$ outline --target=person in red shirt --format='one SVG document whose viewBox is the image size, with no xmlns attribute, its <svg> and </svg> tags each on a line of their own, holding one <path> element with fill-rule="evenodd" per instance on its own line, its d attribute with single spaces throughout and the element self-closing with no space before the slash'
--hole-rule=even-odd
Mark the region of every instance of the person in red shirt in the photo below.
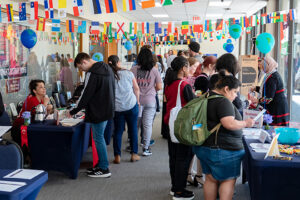
<svg viewBox="0 0 300 200">
<path fill-rule="evenodd" d="M 186 187 L 186 182 L 188 174 L 189 165 L 193 157 L 192 148 L 186 145 L 178 143 L 173 143 L 169 136 L 168 140 L 169 156 L 169 165 L 170 169 L 171 181 L 172 186 L 170 194 L 174 195 L 174 199 L 194 199 L 194 193 L 185 189 Z M 169 124 L 170 112 L 176 105 L 178 87 L 181 81 L 180 90 L 180 94 L 182 107 L 195 97 L 193 90 L 191 85 L 184 81 L 184 77 L 187 77 L 189 73 L 189 63 L 187 59 L 181 56 L 174 58 L 171 64 L 171 69 L 167 72 L 165 80 L 166 85 L 165 89 L 166 107 L 166 113 L 164 119 L 165 124 Z"/>
<path fill-rule="evenodd" d="M 24 102 L 21 110 L 17 119 L 14 121 L 12 129 L 12 136 L 15 142 L 17 142 L 21 147 L 21 143 L 20 128 L 23 123 L 24 125 L 24 119 L 22 118 L 22 114 L 26 111 L 32 112 L 31 113 L 31 119 L 33 118 L 34 114 L 35 113 L 32 113 L 33 108 L 37 106 L 38 104 L 42 104 L 46 105 L 47 113 L 49 113 L 53 110 L 53 106 L 49 104 L 50 100 L 49 99 L 46 95 L 46 91 L 45 84 L 43 80 L 31 80 L 29 84 L 30 93 Z"/>
</svg>

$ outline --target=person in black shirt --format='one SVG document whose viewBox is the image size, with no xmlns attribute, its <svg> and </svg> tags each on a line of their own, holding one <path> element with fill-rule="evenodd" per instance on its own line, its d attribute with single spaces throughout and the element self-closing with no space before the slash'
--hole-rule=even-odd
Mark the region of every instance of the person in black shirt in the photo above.
<svg viewBox="0 0 300 200">
<path fill-rule="evenodd" d="M 196 78 L 194 85 L 196 91 L 200 90 L 202 95 L 203 94 L 207 92 L 209 87 L 209 82 L 210 76 L 214 74 L 215 72 L 215 65 L 217 61 L 217 58 L 214 56 L 207 56 L 204 61 L 202 65 L 203 67 L 202 73 Z"/>
<path fill-rule="evenodd" d="M 232 199 L 236 179 L 240 174 L 240 170 L 241 160 L 243 159 L 244 151 L 242 140 L 242 129 L 246 127 L 252 127 L 254 124 L 254 120 L 250 119 L 243 121 L 241 116 L 235 106 L 233 106 L 232 101 L 236 98 L 240 85 L 240 81 L 231 75 L 225 75 L 225 71 L 220 71 L 218 76 L 219 76 L 214 90 L 209 91 L 209 95 L 219 95 L 222 97 L 212 99 L 208 101 L 207 110 L 207 119 L 208 131 L 214 128 L 217 124 L 221 123 L 221 126 L 217 133 L 215 132 L 209 136 L 202 146 L 194 146 L 194 152 L 200 160 L 205 175 L 204 191 L 205 199 L 216 199 L 218 190 L 219 189 L 220 199 Z"/>
</svg>

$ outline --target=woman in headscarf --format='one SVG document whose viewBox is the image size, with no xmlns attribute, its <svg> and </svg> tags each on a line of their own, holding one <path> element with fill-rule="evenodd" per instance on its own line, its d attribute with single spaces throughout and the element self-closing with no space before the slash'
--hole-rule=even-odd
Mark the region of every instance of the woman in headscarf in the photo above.
<svg viewBox="0 0 300 200">
<path fill-rule="evenodd" d="M 262 64 L 260 66 L 261 70 L 262 70 L 266 73 L 263 83 L 257 90 L 260 94 L 261 98 L 257 99 L 252 97 L 250 100 L 254 103 L 258 103 L 267 109 L 267 113 L 273 116 L 273 122 L 269 125 L 278 126 L 289 126 L 289 115 L 288 103 L 282 79 L 280 75 L 277 71 L 278 64 L 271 56 L 266 56 L 263 60 Z"/>
</svg>

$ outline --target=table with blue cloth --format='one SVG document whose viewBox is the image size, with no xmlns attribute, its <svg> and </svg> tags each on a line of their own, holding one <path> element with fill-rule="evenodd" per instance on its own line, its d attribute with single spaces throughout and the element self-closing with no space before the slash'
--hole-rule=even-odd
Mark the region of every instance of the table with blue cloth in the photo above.
<svg viewBox="0 0 300 200">
<path fill-rule="evenodd" d="M 3 200 L 35 200 L 40 190 L 45 183 L 48 179 L 48 174 L 45 172 L 43 172 L 37 176 L 30 180 L 26 179 L 4 178 L 3 177 L 16 170 L 6 170 L 0 169 L 0 181 L 4 181 L 25 182 L 27 184 L 11 192 L 6 192 L 0 191 L 0 199 Z"/>
<path fill-rule="evenodd" d="M 296 199 L 300 199 L 300 156 L 293 155 L 293 160 L 289 161 L 285 160 L 275 160 L 270 157 L 264 159 L 266 153 L 258 153 L 254 152 L 250 146 L 251 143 L 260 143 L 259 140 L 253 139 L 245 139 L 243 136 L 243 141 L 245 149 L 245 156 L 243 162 L 243 173 L 245 174 L 249 184 L 250 190 L 251 200 L 271 200 Z M 281 153 L 281 155 L 286 156 L 286 155 Z"/>
<path fill-rule="evenodd" d="M 60 171 L 64 173 L 69 176 L 73 179 L 76 179 L 78 175 L 78 171 L 82 157 L 88 148 L 90 132 L 90 124 L 88 123 L 81 122 L 74 126 L 68 127 L 60 126 L 62 125 L 57 126 L 54 121 L 47 121 L 41 124 L 30 124 L 28 127 L 28 142 L 31 156 L 32 164 L 32 168 L 36 169 L 51 170 Z"/>
</svg>

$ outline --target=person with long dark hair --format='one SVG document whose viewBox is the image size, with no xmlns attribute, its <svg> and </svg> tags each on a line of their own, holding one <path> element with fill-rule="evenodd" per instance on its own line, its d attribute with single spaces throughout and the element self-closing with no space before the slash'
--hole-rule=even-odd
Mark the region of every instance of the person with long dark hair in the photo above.
<svg viewBox="0 0 300 200">
<path fill-rule="evenodd" d="M 125 128 L 125 122 L 127 123 L 128 131 L 130 136 L 131 158 L 131 162 L 140 160 L 140 157 L 138 155 L 138 146 L 137 125 L 138 113 L 139 97 L 140 93 L 138 85 L 134 76 L 132 72 L 126 69 L 122 69 L 119 57 L 115 55 L 111 55 L 108 59 L 108 64 L 112 69 L 114 73 L 115 79 L 115 109 L 114 126 L 115 124 L 113 140 L 114 154 L 115 158 L 113 162 L 116 164 L 119 164 L 121 160 L 121 153 L 122 135 Z"/>
<path fill-rule="evenodd" d="M 189 165 L 193 157 L 192 147 L 179 143 L 173 143 L 169 135 L 168 139 L 169 159 L 169 164 L 171 180 L 171 185 L 172 185 L 170 194 L 173 195 L 173 199 L 194 199 L 194 193 L 185 189 L 186 188 L 187 180 Z M 189 63 L 187 59 L 183 56 L 179 56 L 174 59 L 171 64 L 171 68 L 168 69 L 165 79 L 165 83 L 166 113 L 164 116 L 164 120 L 165 124 L 169 124 L 170 113 L 172 108 L 176 107 L 177 96 L 179 84 L 180 84 L 180 95 L 182 107 L 195 97 L 192 87 L 185 80 L 184 82 L 184 77 L 187 77 L 189 73 Z"/>
<path fill-rule="evenodd" d="M 217 124 L 221 123 L 221 127 L 218 131 L 211 134 L 201 146 L 194 146 L 193 149 L 195 153 L 200 160 L 205 177 L 204 188 L 204 198 L 207 200 L 212 200 L 217 198 L 217 194 L 219 191 L 220 199 L 232 199 L 235 183 L 240 174 L 241 162 L 245 153 L 242 140 L 242 129 L 246 127 L 251 127 L 255 124 L 253 119 L 248 119 L 243 121 L 241 115 L 232 102 L 237 96 L 238 91 L 241 84 L 239 80 L 232 75 L 225 75 L 224 69 L 218 73 L 218 79 L 214 89 L 209 91 L 209 96 L 218 95 L 221 97 L 208 100 L 207 109 L 207 126 L 208 130 L 212 130 Z"/>
<path fill-rule="evenodd" d="M 155 63 L 153 59 L 152 53 L 149 49 L 145 48 L 140 50 L 140 52 L 137 58 L 137 65 L 131 68 L 131 72 L 132 71 L 137 81 L 140 91 L 139 124 L 142 122 L 143 134 L 143 156 L 148 156 L 153 155 L 149 147 L 150 145 L 150 141 L 152 134 L 152 129 L 153 121 L 156 111 L 156 102 L 155 98 L 156 92 L 162 89 L 162 82 L 160 74 L 157 68 L 154 67 Z"/>
</svg>

